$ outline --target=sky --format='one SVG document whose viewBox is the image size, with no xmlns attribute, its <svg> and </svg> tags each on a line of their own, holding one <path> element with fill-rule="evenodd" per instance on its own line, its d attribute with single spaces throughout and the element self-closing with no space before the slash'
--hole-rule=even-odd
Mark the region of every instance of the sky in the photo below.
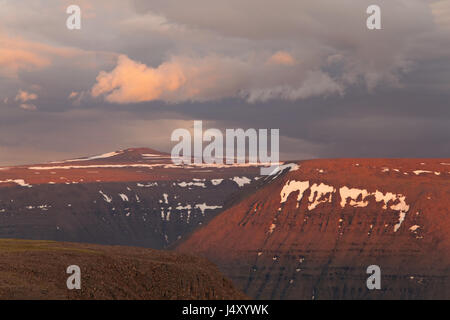
<svg viewBox="0 0 450 320">
<path fill-rule="evenodd" d="M 280 129 L 280 151 L 282 159 L 373 157 L 450 157 L 450 0 L 304 0 L 231 0 L 223 1 L 199 0 L 180 1 L 170 0 L 0 0 L 0 165 L 35 163 L 102 153 L 132 147 L 149 147 L 169 152 L 174 145 L 169 138 L 176 128 L 192 128 L 194 120 L 203 120 L 204 128 Z M 376 3 L 381 9 L 381 30 L 368 30 L 366 7 Z M 81 30 L 70 30 L 66 27 L 67 7 L 74 4 L 81 8 Z"/>
</svg>

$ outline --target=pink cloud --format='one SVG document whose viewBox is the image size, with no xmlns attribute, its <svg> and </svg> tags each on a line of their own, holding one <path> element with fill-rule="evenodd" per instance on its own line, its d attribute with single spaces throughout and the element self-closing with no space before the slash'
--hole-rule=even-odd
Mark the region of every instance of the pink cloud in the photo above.
<svg viewBox="0 0 450 320">
<path fill-rule="evenodd" d="M 19 71 L 35 71 L 49 66 L 55 57 L 70 59 L 82 54 L 86 52 L 77 48 L 65 47 L 57 47 L 42 43 L 27 40 L 17 37 L 10 37 L 4 34 L 0 33 L 0 75 L 1 75 L 11 78 L 17 78 Z"/>
<path fill-rule="evenodd" d="M 290 65 L 294 65 L 296 62 L 294 58 L 290 53 L 283 51 L 278 51 L 269 58 L 268 63 L 271 64 L 285 65 L 289 66 Z"/>
<path fill-rule="evenodd" d="M 91 94 L 95 97 L 106 93 L 106 100 L 110 102 L 120 103 L 149 101 L 158 99 L 170 92 L 178 90 L 186 81 L 182 66 L 177 63 L 171 62 L 162 64 L 157 68 L 152 68 L 132 60 L 122 54 L 118 59 L 117 67 L 109 73 L 102 71 L 97 77 L 97 83 L 92 89 Z"/>
<path fill-rule="evenodd" d="M 103 71 L 98 74 L 96 83 L 91 90 L 91 96 L 96 97 L 103 96 L 106 101 L 121 104 L 145 102 L 159 100 L 174 103 L 185 101 L 208 101 L 231 97 L 241 97 L 250 102 L 265 101 L 273 99 L 296 100 L 320 95 L 343 94 L 343 87 L 327 74 L 319 70 L 307 71 L 302 66 L 297 64 L 291 54 L 280 51 L 267 60 L 267 56 L 253 56 L 249 58 L 234 58 L 214 55 L 200 58 L 174 57 L 155 68 L 146 65 L 132 60 L 123 54 L 119 57 L 116 67 L 110 72 Z M 286 70 L 286 64 L 293 67 Z"/>
<path fill-rule="evenodd" d="M 34 104 L 20 104 L 19 107 L 24 110 L 30 111 L 34 111 L 38 109 L 37 108 Z"/>
<path fill-rule="evenodd" d="M 20 89 L 15 98 L 15 101 L 25 102 L 33 100 L 36 100 L 38 97 L 38 95 L 34 93 L 30 93 Z"/>
</svg>

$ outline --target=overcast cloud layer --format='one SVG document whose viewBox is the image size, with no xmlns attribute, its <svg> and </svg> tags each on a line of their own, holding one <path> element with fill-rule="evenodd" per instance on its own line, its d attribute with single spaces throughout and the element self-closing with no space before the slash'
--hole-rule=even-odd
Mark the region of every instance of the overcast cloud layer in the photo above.
<svg viewBox="0 0 450 320">
<path fill-rule="evenodd" d="M 225 128 L 280 128 L 282 153 L 283 158 L 296 159 L 327 157 L 450 157 L 450 0 L 351 0 L 278 0 L 179 1 L 171 0 L 74 0 L 68 1 L 46 0 L 24 1 L 0 0 L 0 164 L 29 163 L 74 157 L 136 146 L 147 146 L 167 151 L 171 150 L 170 132 L 179 127 L 191 128 L 194 119 L 205 121 L 208 127 Z M 66 29 L 66 8 L 72 4 L 80 5 L 82 12 L 82 30 Z M 378 4 L 382 11 L 382 30 L 368 30 L 366 8 L 371 4 Z"/>
</svg>

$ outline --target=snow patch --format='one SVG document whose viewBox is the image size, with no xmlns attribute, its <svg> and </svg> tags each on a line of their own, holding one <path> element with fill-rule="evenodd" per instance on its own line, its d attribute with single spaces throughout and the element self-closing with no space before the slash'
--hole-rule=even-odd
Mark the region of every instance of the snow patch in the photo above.
<svg viewBox="0 0 450 320">
<path fill-rule="evenodd" d="M 412 172 L 416 175 L 418 175 L 428 173 L 433 173 L 432 171 L 424 170 L 416 170 Z"/>
<path fill-rule="evenodd" d="M 350 197 L 350 201 L 349 205 L 351 206 L 358 207 L 365 207 L 368 205 L 368 201 L 364 201 L 365 198 L 369 195 L 368 191 L 364 189 L 350 188 L 349 188 L 345 186 L 339 189 L 340 196 L 341 198 L 341 202 L 340 204 L 343 209 L 347 205 L 347 201 Z M 357 199 L 362 199 L 360 200 Z"/>
<path fill-rule="evenodd" d="M 224 179 L 212 179 L 211 182 L 214 186 L 218 185 L 222 183 Z"/>
<path fill-rule="evenodd" d="M 106 202 L 111 203 L 112 201 L 112 197 L 110 197 L 104 193 L 104 192 L 100 190 L 99 192 L 103 197 Z"/>
<path fill-rule="evenodd" d="M 348 205 L 354 207 L 367 207 L 369 203 L 368 198 L 370 195 L 375 197 L 376 202 L 383 202 L 384 204 L 382 208 L 385 210 L 390 209 L 399 212 L 399 218 L 398 222 L 394 227 L 394 233 L 398 230 L 403 222 L 410 207 L 406 202 L 406 196 L 389 192 L 384 193 L 378 190 L 374 192 L 370 192 L 365 189 L 351 188 L 344 186 L 338 189 L 341 199 L 340 203 L 341 209 Z M 335 187 L 323 183 L 310 185 L 309 181 L 287 181 L 281 190 L 280 195 L 281 199 L 280 204 L 286 202 L 290 194 L 297 191 L 299 192 L 297 199 L 297 209 L 303 197 L 304 192 L 310 189 L 310 194 L 308 200 L 308 210 L 315 210 L 320 203 L 331 202 L 333 194 L 337 192 Z M 389 206 L 388 208 L 388 203 L 393 203 Z M 281 212 L 281 207 L 277 210 Z"/>
<path fill-rule="evenodd" d="M 320 203 L 330 202 L 331 204 L 332 198 L 332 194 L 337 190 L 333 187 L 322 183 L 320 185 L 314 184 L 311 186 L 310 191 L 308 210 L 312 210 L 316 208 Z"/>
<path fill-rule="evenodd" d="M 299 205 L 299 203 L 302 199 L 304 193 L 309 187 L 309 181 L 297 181 L 293 180 L 287 182 L 282 189 L 280 193 L 281 199 L 280 203 L 282 203 L 286 202 L 290 194 L 293 192 L 299 191 L 299 194 L 297 198 L 297 208 Z"/>
<path fill-rule="evenodd" d="M 145 184 L 139 183 L 137 183 L 138 188 L 139 187 L 143 187 L 147 188 L 149 187 L 158 186 L 158 183 L 157 182 L 154 182 Z"/>
<path fill-rule="evenodd" d="M 273 232 L 276 227 L 276 225 L 272 223 L 270 227 L 269 228 L 268 233 L 272 234 Z"/>
<path fill-rule="evenodd" d="M 31 188 L 33 186 L 28 184 L 22 179 L 6 179 L 8 180 L 0 181 L 0 183 L 15 183 L 19 185 L 19 186 Z"/>
<path fill-rule="evenodd" d="M 223 207 L 221 206 L 213 206 L 215 205 L 210 206 L 205 203 L 201 203 L 203 204 L 196 204 L 195 207 L 196 208 L 200 209 L 203 215 L 205 212 L 205 210 L 210 210 L 219 209 Z"/>
<path fill-rule="evenodd" d="M 185 187 L 196 186 L 204 188 L 206 188 L 206 186 L 204 182 L 181 182 L 176 184 L 179 184 L 177 185 L 184 188 Z"/>
<path fill-rule="evenodd" d="M 239 187 L 243 187 L 246 183 L 247 184 L 251 183 L 251 180 L 249 178 L 245 177 L 233 177 L 235 178 L 230 178 L 230 180 L 234 181 Z"/>
</svg>

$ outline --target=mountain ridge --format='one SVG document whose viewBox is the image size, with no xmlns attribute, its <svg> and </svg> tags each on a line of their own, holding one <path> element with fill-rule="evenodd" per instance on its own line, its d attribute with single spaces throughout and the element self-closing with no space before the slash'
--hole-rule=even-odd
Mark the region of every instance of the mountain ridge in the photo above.
<svg viewBox="0 0 450 320">
<path fill-rule="evenodd" d="M 176 241 L 223 210 L 228 198 L 259 179 L 259 167 L 251 165 L 176 165 L 172 163 L 170 155 L 146 148 L 131 148 L 88 157 L 65 160 L 50 163 L 1 168 L 0 177 L 0 237 L 82 242 L 105 244 L 142 246 L 161 249 Z"/>
</svg>

